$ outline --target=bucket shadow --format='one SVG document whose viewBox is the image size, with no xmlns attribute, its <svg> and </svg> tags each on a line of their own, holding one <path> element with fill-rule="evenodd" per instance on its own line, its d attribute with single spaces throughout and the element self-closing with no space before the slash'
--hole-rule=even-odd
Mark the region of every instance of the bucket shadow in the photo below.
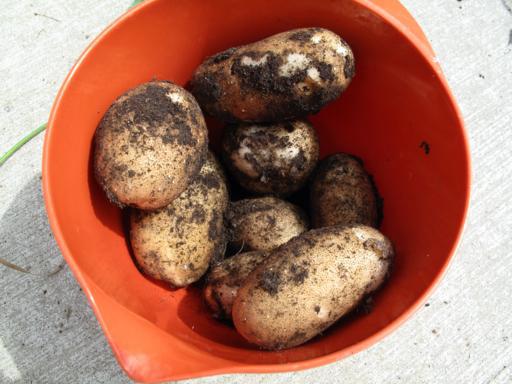
<svg viewBox="0 0 512 384">
<path fill-rule="evenodd" d="M 36 175 L 20 190 L 2 216 L 0 223 L 0 256 L 29 270 L 36 275 L 25 274 L 0 266 L 0 289 L 2 296 L 0 303 L 0 343 L 10 361 L 10 378 L 0 369 L 0 382 L 28 383 L 87 382 L 129 382 L 122 374 L 98 325 L 84 295 L 64 261 L 55 242 L 48 223 L 42 195 L 40 175 Z M 58 272 L 48 277 L 53 270 Z"/>
</svg>

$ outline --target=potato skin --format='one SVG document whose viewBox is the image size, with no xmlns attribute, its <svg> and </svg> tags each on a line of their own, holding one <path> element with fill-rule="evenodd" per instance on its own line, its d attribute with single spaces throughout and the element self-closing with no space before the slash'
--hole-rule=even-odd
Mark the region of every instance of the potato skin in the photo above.
<svg viewBox="0 0 512 384">
<path fill-rule="evenodd" d="M 295 238 L 275 251 L 251 273 L 239 290 L 232 309 L 233 321 L 238 332 L 249 341 L 265 349 L 276 350 L 297 346 L 316 336 L 358 305 L 364 297 L 377 289 L 386 279 L 392 262 L 393 252 L 392 244 L 378 230 L 364 226 L 342 227 L 338 226 L 313 230 Z"/>
<path fill-rule="evenodd" d="M 308 229 L 308 221 L 303 211 L 298 207 L 286 201 L 273 197 L 264 197 L 262 198 L 245 199 L 231 203 L 227 215 L 227 225 L 230 236 L 230 242 L 233 248 L 242 248 L 247 250 L 266 251 L 270 251 L 289 241 L 292 238 L 304 232 Z"/>
<path fill-rule="evenodd" d="M 310 185 L 310 208 L 313 227 L 318 228 L 339 225 L 345 225 L 360 224 L 377 227 L 379 223 L 379 206 L 380 202 L 377 191 L 370 176 L 366 172 L 360 159 L 344 153 L 339 153 L 330 156 L 321 161 Z"/>
<path fill-rule="evenodd" d="M 213 266 L 210 271 L 207 277 L 207 282 L 203 291 L 203 297 L 214 317 L 221 319 L 230 319 L 232 306 L 234 300 L 240 287 L 251 272 L 262 262 L 269 256 L 267 252 L 253 251 L 238 254 L 225 260 Z"/>
<path fill-rule="evenodd" d="M 218 163 L 210 152 L 200 172 L 186 190 L 170 204 L 163 209 L 152 211 L 131 210 L 130 221 L 130 238 L 136 261 L 144 273 L 154 278 L 168 282 L 177 287 L 182 287 L 198 280 L 207 270 L 211 262 L 222 258 L 226 243 L 224 216 L 229 202 L 229 198 L 224 176 Z"/>
<path fill-rule="evenodd" d="M 167 81 L 151 81 L 128 91 L 117 99 L 110 107 L 99 124 L 95 135 L 94 168 L 96 179 L 102 187 L 111 201 L 121 207 L 128 206 L 144 209 L 157 209 L 167 205 L 185 190 L 192 178 L 197 175 L 206 157 L 208 140 L 206 125 L 201 110 L 192 95 L 177 85 Z"/>
<path fill-rule="evenodd" d="M 208 58 L 198 67 L 190 83 L 192 92 L 206 113 L 228 122 L 246 121 L 255 122 L 271 122 L 297 118 L 318 112 L 321 108 L 338 97 L 348 86 L 355 73 L 354 55 L 346 42 L 333 32 L 320 28 L 303 28 L 280 33 L 254 43 L 229 49 Z"/>
<path fill-rule="evenodd" d="M 279 196 L 286 196 L 298 190 L 307 182 L 317 163 L 319 155 L 319 142 L 314 128 L 307 120 L 292 120 L 294 121 L 263 125 L 247 124 L 229 126 L 225 128 L 222 144 L 222 154 L 224 162 L 230 172 L 242 187 L 256 194 L 271 194 Z"/>
</svg>

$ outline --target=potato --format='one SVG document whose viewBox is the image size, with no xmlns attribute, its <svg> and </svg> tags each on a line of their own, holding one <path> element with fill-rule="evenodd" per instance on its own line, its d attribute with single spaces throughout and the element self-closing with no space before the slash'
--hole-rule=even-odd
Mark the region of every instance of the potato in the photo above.
<svg viewBox="0 0 512 384">
<path fill-rule="evenodd" d="M 136 261 L 144 273 L 154 278 L 168 282 L 177 287 L 182 287 L 198 280 L 208 269 L 210 262 L 220 259 L 225 249 L 226 239 L 224 228 L 224 216 L 229 200 L 225 179 L 222 171 L 218 163 L 210 152 L 199 174 L 184 192 L 169 205 L 162 209 L 153 211 L 132 210 L 130 220 L 131 227 L 130 238 Z"/>
<path fill-rule="evenodd" d="M 280 196 L 286 196 L 298 190 L 305 184 L 317 164 L 319 153 L 319 144 L 315 130 L 311 124 L 305 120 L 294 120 L 294 121 L 263 125 L 246 125 L 228 126 L 224 133 L 222 144 L 222 153 L 224 162 L 234 177 L 243 187 L 252 192 L 260 194 L 272 194 Z"/>
<path fill-rule="evenodd" d="M 227 226 L 230 233 L 230 241 L 233 247 L 238 249 L 243 248 L 247 250 L 270 251 L 285 243 L 294 237 L 302 233 L 308 229 L 308 223 L 304 213 L 299 207 L 280 199 L 273 197 L 262 197 L 264 198 L 245 199 L 231 203 L 230 207 L 227 214 Z"/>
<path fill-rule="evenodd" d="M 392 245 L 388 239 L 374 228 L 363 226 L 337 226 L 309 231 L 293 239 L 276 250 L 250 274 L 238 292 L 232 308 L 232 315 L 235 327 L 240 334 L 249 341 L 265 349 L 276 350 L 297 346 L 316 336 L 358 305 L 364 297 L 380 287 L 388 275 L 393 255 Z"/>
<path fill-rule="evenodd" d="M 376 189 L 370 177 L 365 171 L 361 160 L 348 154 L 339 153 L 330 156 L 320 162 L 310 187 L 310 205 L 313 227 L 318 228 L 339 225 L 360 224 L 377 227 L 379 220 L 378 206 L 380 202 Z"/>
<path fill-rule="evenodd" d="M 355 73 L 355 65 L 353 53 L 347 43 L 333 32 L 320 28 L 303 28 L 280 33 L 254 43 L 229 49 L 208 58 L 198 67 L 190 83 L 192 92 L 206 113 L 228 122 L 246 121 L 253 122 L 274 122 L 302 117 L 317 112 L 328 103 L 336 99 L 348 86 Z"/>
<path fill-rule="evenodd" d="M 263 261 L 269 256 L 267 252 L 252 251 L 238 254 L 219 263 L 212 267 L 207 277 L 207 282 L 203 291 L 203 296 L 214 317 L 219 318 L 230 319 L 232 304 L 237 294 L 239 288 L 251 272 Z"/>
<path fill-rule="evenodd" d="M 120 207 L 129 206 L 145 209 L 156 209 L 166 206 L 185 190 L 192 178 L 197 175 L 206 156 L 207 146 L 207 131 L 204 118 L 198 105 L 192 95 L 179 86 L 167 81 L 152 81 L 130 90 L 121 96 L 111 105 L 98 126 L 95 137 L 94 168 L 96 179 L 105 191 L 109 199 Z"/>
</svg>

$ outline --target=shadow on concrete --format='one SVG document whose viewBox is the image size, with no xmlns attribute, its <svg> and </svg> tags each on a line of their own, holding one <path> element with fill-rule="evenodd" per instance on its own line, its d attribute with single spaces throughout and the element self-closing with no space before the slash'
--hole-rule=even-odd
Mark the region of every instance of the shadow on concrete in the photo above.
<svg viewBox="0 0 512 384">
<path fill-rule="evenodd" d="M 64 261 L 54 240 L 48 223 L 42 195 L 40 175 L 36 175 L 20 190 L 0 221 L 0 256 L 23 267 L 29 267 L 31 272 L 46 275 L 42 276 L 28 275 L 0 266 L 0 342 L 0 361 L 16 366 L 9 369 L 0 367 L 0 383 L 126 383 L 130 382 L 120 371 L 84 295 Z M 59 270 L 55 275 L 47 276 L 48 272 Z"/>
</svg>

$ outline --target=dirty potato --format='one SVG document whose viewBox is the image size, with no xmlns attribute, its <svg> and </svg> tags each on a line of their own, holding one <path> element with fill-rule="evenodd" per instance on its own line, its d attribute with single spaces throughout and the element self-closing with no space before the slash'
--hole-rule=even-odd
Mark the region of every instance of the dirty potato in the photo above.
<svg viewBox="0 0 512 384">
<path fill-rule="evenodd" d="M 192 178 L 197 175 L 205 158 L 207 149 L 207 130 L 201 110 L 192 95 L 179 86 L 167 81 L 152 81 L 130 90 L 118 98 L 110 107 L 99 124 L 95 136 L 94 167 L 96 179 L 103 188 L 110 200 L 121 207 L 130 206 L 142 209 L 156 209 L 167 205 L 185 190 Z"/>
<path fill-rule="evenodd" d="M 224 133 L 222 144 L 222 153 L 224 162 L 231 173 L 241 186 L 250 191 L 259 194 L 271 194 L 281 196 L 286 196 L 298 190 L 305 184 L 317 164 L 319 153 L 319 142 L 314 128 L 307 120 L 292 120 L 294 121 L 263 125 L 238 125 L 228 126 Z"/>
<path fill-rule="evenodd" d="M 184 192 L 175 199 L 172 203 L 160 210 L 150 211 L 132 210 L 130 220 L 131 227 L 130 236 L 135 258 L 142 271 L 151 277 L 171 283 L 174 287 L 182 287 L 198 280 L 206 271 L 212 261 L 222 258 L 226 243 L 224 227 L 224 216 L 229 200 L 225 179 L 220 166 L 211 153 L 199 173 Z"/>
<path fill-rule="evenodd" d="M 304 232 L 308 229 L 308 223 L 304 213 L 300 208 L 286 201 L 273 197 L 265 197 L 261 198 L 245 199 L 231 203 L 227 213 L 227 225 L 231 244 L 233 248 L 263 251 L 270 251 L 285 243 L 294 237 Z"/>
<path fill-rule="evenodd" d="M 317 112 L 324 106 L 335 99 L 346 89 L 354 75 L 355 66 L 353 53 L 347 43 L 333 32 L 320 28 L 303 28 L 280 33 L 254 43 L 229 49 L 206 59 L 196 71 L 191 81 L 191 90 L 206 113 L 226 121 L 274 122 L 300 117 Z"/>
<path fill-rule="evenodd" d="M 393 249 L 389 240 L 375 229 L 365 226 L 342 227 L 338 226 L 313 230 L 302 234 L 276 250 L 250 274 L 238 292 L 232 308 L 232 317 L 237 330 L 247 340 L 265 349 L 276 350 L 297 346 L 316 336 L 358 305 L 364 297 L 379 288 L 388 275 L 393 255 Z"/>
<path fill-rule="evenodd" d="M 252 251 L 238 254 L 219 263 L 212 267 L 207 277 L 207 282 L 203 291 L 203 296 L 214 317 L 222 319 L 230 319 L 232 304 L 237 294 L 238 290 L 249 274 L 263 261 L 269 256 L 267 252 Z"/>
<path fill-rule="evenodd" d="M 312 181 L 310 189 L 310 203 L 312 223 L 314 228 L 318 228 L 338 225 L 361 224 L 376 227 L 379 223 L 379 208 L 380 200 L 372 180 L 365 170 L 361 160 L 348 154 L 340 153 L 329 156 L 321 161 Z"/>
</svg>

